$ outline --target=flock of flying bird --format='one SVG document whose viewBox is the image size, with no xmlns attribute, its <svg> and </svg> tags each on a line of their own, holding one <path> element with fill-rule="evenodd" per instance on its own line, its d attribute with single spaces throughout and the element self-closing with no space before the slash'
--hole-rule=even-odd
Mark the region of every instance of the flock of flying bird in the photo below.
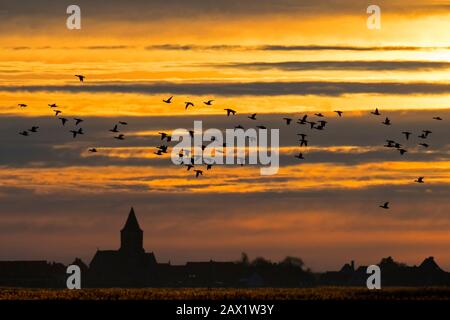
<svg viewBox="0 0 450 320">
<path fill-rule="evenodd" d="M 296 123 L 300 125 L 309 125 L 311 130 L 323 130 L 328 122 L 324 120 L 325 116 L 321 113 L 314 113 L 318 119 L 314 121 L 310 120 L 308 115 L 299 118 Z M 392 148 L 398 150 L 401 156 L 408 152 L 401 143 L 388 139 L 383 147 Z M 178 154 L 181 160 L 180 165 L 185 165 L 188 171 L 194 167 L 195 158 L 192 156 L 187 164 L 183 158 L 185 154 L 189 157 L 190 150 L 183 150 Z M 72 118 L 75 122 L 75 128 L 69 131 L 74 138 L 84 134 L 83 129 L 79 126 L 83 121 L 83 119 L 77 118 Z M 128 122 L 120 121 L 109 131 L 113 133 L 120 133 L 113 137 L 118 140 L 124 140 L 125 136 L 119 130 L 120 126 L 126 126 Z M 70 120 L 63 117 L 58 117 L 62 112 L 55 103 L 47 105 L 55 111 L 55 115 L 60 120 L 63 126 Z M 418 144 L 425 148 L 429 148 L 429 144 L 425 142 L 432 131 L 424 129 L 418 137 L 424 141 Z M 307 134 L 298 132 L 300 147 L 308 147 Z M 168 152 L 169 144 L 164 144 L 157 147 L 156 155 L 160 156 Z M 28 136 L 32 133 L 38 132 L 39 126 L 32 126 L 30 129 L 19 132 L 20 135 Z M 171 142 L 171 136 L 165 132 L 159 132 L 162 141 Z M 225 108 L 226 116 L 235 116 L 237 111 L 230 108 Z M 185 110 L 195 106 L 194 102 L 190 101 L 185 101 Z M 287 126 L 292 124 L 293 118 L 284 117 L 283 120 Z M 401 132 L 408 141 L 413 132 L 406 131 Z M 194 169 L 196 179 L 203 174 L 203 170 L 198 169 Z M 172 104 L 173 96 L 162 100 L 165 104 Z M 421 176 L 413 181 L 416 183 L 424 183 L 425 177 Z M 387 116 L 382 124 L 388 126 L 392 125 L 391 121 Z M 390 209 L 388 201 L 378 207 L 385 209 Z M 209 106 L 213 105 L 214 100 L 208 100 L 203 102 L 203 104 Z M 377 107 L 371 114 L 377 116 L 382 116 Z M 301 160 L 305 159 L 301 152 L 293 156 Z M 84 83 L 85 75 L 75 75 L 80 81 Z M 248 119 L 256 121 L 256 113 L 247 116 Z M 344 111 L 334 110 L 338 117 L 342 117 Z M 205 163 L 207 171 L 212 168 L 212 163 Z M 28 104 L 20 103 L 17 105 L 22 108 L 26 108 Z M 89 148 L 88 151 L 93 153 L 97 152 L 97 148 Z M 437 116 L 432 119 L 439 121 L 443 120 L 441 117 Z M 263 130 L 268 128 L 261 125 L 255 127 Z M 241 125 L 237 125 L 234 129 L 245 129 Z M 190 136 L 194 137 L 194 131 L 189 131 Z M 203 144 L 202 151 L 206 148 Z M 225 149 L 226 145 L 224 142 L 223 146 Z"/>
<path fill-rule="evenodd" d="M 402 144 L 393 140 L 387 139 L 384 147 L 393 148 L 399 151 L 400 155 L 404 155 L 407 151 L 402 145 Z M 429 130 L 422 130 L 421 134 L 417 137 L 424 141 L 418 144 L 418 145 L 428 149 L 429 145 L 425 140 L 433 132 Z M 405 140 L 409 140 L 409 139 L 413 132 L 408 131 L 404 131 L 400 133 L 405 136 Z M 425 183 L 424 181 L 425 177 L 421 176 L 414 180 L 415 183 Z M 382 124 L 389 126 L 392 124 L 390 118 L 386 117 Z M 385 209 L 389 209 L 389 202 L 386 202 L 378 207 Z M 377 107 L 371 114 L 377 116 L 381 115 Z M 443 119 L 438 116 L 432 118 L 433 120 L 442 121 Z"/>
<path fill-rule="evenodd" d="M 73 118 L 75 124 L 73 129 L 68 131 L 72 134 L 72 138 L 76 138 L 78 134 L 79 135 L 83 135 L 84 133 L 83 129 L 79 126 L 84 120 L 80 118 Z M 58 115 L 64 113 L 58 109 L 59 107 L 57 104 L 53 103 L 47 105 L 55 112 L 55 116 L 61 121 L 62 126 L 65 126 L 69 121 L 69 119 Z M 28 136 L 32 133 L 38 132 L 39 126 L 32 126 L 31 129 L 21 131 L 19 134 L 24 136 Z M 113 128 L 108 131 L 115 133 L 119 133 L 118 126 L 121 125 L 127 125 L 127 123 L 123 121 L 119 121 Z M 79 80 L 80 82 L 84 82 L 85 76 L 83 75 L 75 75 Z M 124 140 L 124 134 L 119 134 L 113 138 L 120 140 Z M 19 103 L 18 106 L 21 108 L 25 108 L 29 105 L 23 103 Z M 97 152 L 97 148 L 89 148 L 88 151 L 93 153 Z"/>
</svg>

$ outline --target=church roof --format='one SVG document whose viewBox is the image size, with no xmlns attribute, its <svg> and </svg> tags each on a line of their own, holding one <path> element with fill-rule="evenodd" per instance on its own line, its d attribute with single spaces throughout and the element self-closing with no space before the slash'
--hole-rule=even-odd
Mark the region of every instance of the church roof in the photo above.
<svg viewBox="0 0 450 320">
<path fill-rule="evenodd" d="M 96 266 L 96 265 L 101 266 L 108 266 L 113 267 L 111 266 L 117 265 L 117 260 L 119 255 L 117 250 L 97 250 L 90 264 L 90 268 L 92 268 Z"/>
<path fill-rule="evenodd" d="M 124 227 L 123 227 L 122 231 L 126 230 L 129 231 L 135 231 L 137 230 L 142 231 L 142 229 L 140 227 L 135 214 L 134 211 L 133 207 L 132 207 Z"/>
<path fill-rule="evenodd" d="M 434 260 L 434 258 L 433 257 L 429 257 L 424 260 L 419 267 L 420 268 L 423 270 L 430 271 L 434 271 L 443 272 L 443 271 Z"/>
</svg>

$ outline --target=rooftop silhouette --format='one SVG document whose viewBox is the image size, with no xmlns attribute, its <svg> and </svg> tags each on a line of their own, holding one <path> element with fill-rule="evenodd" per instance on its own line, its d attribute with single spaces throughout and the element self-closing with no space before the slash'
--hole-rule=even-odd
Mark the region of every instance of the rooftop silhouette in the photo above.
<svg viewBox="0 0 450 320">
<path fill-rule="evenodd" d="M 174 265 L 170 263 L 158 263 L 153 252 L 146 252 L 143 243 L 143 231 L 132 207 L 120 234 L 121 243 L 119 250 L 97 250 L 88 266 L 81 259 L 75 258 L 73 264 L 78 265 L 82 272 L 82 287 L 306 287 L 326 285 L 341 286 L 365 286 L 367 277 L 366 266 L 355 267 L 354 261 L 345 265 L 338 271 L 330 271 L 322 273 L 314 273 L 305 267 L 301 258 L 287 257 L 278 263 L 257 256 L 252 262 L 244 252 L 240 261 L 217 262 L 212 260 L 201 262 L 188 262 L 184 265 Z M 39 287 L 65 287 L 66 273 L 66 266 L 60 263 L 49 263 L 43 260 L 37 261 L 0 261 L 0 286 Z M 450 274 L 440 268 L 433 257 L 428 257 L 418 266 L 408 266 L 397 262 L 391 257 L 386 257 L 378 264 L 382 271 L 382 286 L 450 286 Z"/>
</svg>

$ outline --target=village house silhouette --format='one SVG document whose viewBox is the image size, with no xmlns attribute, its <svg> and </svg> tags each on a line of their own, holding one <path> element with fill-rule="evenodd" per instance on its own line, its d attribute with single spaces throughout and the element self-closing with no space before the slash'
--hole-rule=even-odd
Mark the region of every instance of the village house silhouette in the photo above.
<svg viewBox="0 0 450 320">
<path fill-rule="evenodd" d="M 143 231 L 140 227 L 132 207 L 125 224 L 120 233 L 121 244 L 119 250 L 97 250 L 89 266 L 77 257 L 72 264 L 80 266 L 82 277 L 82 287 L 310 287 L 323 285 L 344 286 L 366 286 L 367 275 L 365 266 L 356 267 L 353 261 L 343 266 L 341 270 L 315 274 L 304 266 L 300 258 L 289 257 L 276 264 L 260 257 L 250 262 L 244 253 L 241 261 L 229 262 L 206 261 L 202 262 L 188 262 L 184 265 L 172 265 L 168 263 L 158 263 L 153 252 L 145 252 L 143 244 Z M 60 263 L 50 263 L 46 261 L 0 261 L 0 286 L 57 288 L 66 286 L 66 266 Z M 433 257 L 426 258 L 419 266 L 408 266 L 398 263 L 390 257 L 381 260 L 379 264 L 382 274 L 381 278 L 382 286 L 450 286 L 450 273 L 443 271 L 436 263 Z"/>
</svg>

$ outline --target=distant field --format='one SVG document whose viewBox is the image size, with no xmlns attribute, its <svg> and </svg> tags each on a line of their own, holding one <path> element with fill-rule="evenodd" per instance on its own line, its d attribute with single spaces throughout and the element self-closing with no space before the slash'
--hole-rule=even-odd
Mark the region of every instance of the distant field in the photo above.
<svg viewBox="0 0 450 320">
<path fill-rule="evenodd" d="M 297 288 L 293 289 L 277 288 L 247 289 L 218 289 L 196 288 L 175 289 L 169 288 L 129 289 L 85 289 L 79 290 L 0 288 L 0 300 L 15 300 L 19 299 L 36 300 L 71 300 L 75 299 L 88 300 L 162 300 L 185 299 L 213 300 L 226 299 L 234 299 L 301 300 L 437 300 L 450 300 L 450 287 L 442 288 L 388 288 L 375 291 L 362 288 L 319 287 L 321 288 Z"/>
</svg>

